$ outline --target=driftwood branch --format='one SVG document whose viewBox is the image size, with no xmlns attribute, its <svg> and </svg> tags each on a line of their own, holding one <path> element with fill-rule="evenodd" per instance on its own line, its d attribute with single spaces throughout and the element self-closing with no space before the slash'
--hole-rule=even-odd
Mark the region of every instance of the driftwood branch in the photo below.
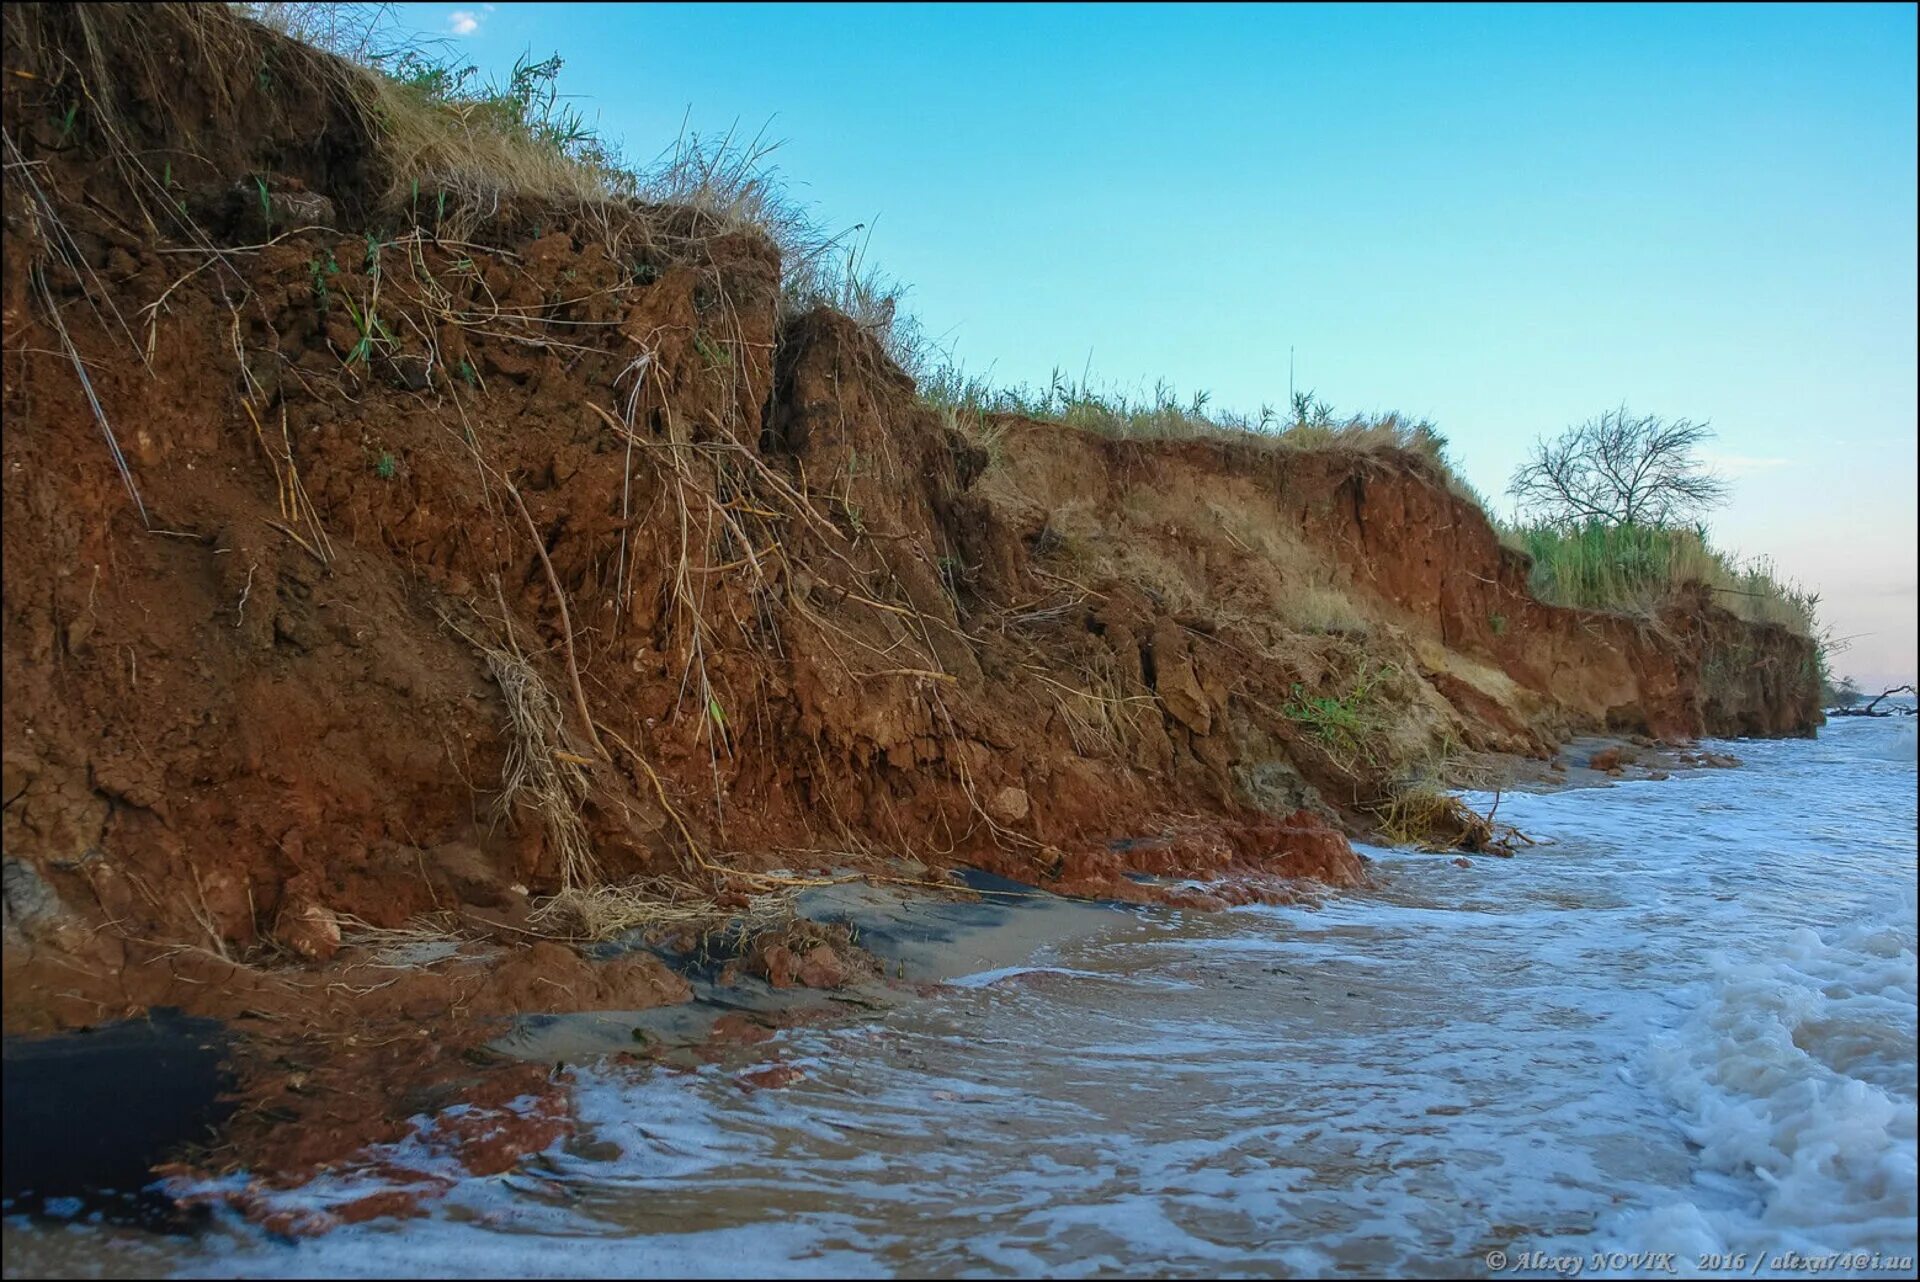
<svg viewBox="0 0 1920 1282">
<path fill-rule="evenodd" d="M 1837 708 L 1829 710 L 1828 716 L 1848 716 L 1881 717 L 1900 715 L 1915 715 L 1915 709 L 1897 706 L 1884 711 L 1876 711 L 1877 705 L 1890 696 L 1901 694 L 1916 694 L 1916 687 L 1909 684 L 1888 688 L 1863 706 L 1854 708 Z"/>
</svg>

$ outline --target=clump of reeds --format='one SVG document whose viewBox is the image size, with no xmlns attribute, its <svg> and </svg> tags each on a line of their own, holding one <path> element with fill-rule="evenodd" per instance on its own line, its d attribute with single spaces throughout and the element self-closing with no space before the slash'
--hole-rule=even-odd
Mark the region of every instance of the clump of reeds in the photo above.
<svg viewBox="0 0 1920 1282">
<path fill-rule="evenodd" d="M 1779 575 L 1766 557 L 1743 561 L 1711 547 L 1702 528 L 1591 522 L 1572 526 L 1547 524 L 1517 527 L 1513 532 L 1533 560 L 1529 583 L 1535 595 L 1550 603 L 1649 615 L 1685 584 L 1700 584 L 1713 591 L 1715 603 L 1746 621 L 1777 624 L 1808 638 L 1816 635 L 1818 595 Z"/>
</svg>

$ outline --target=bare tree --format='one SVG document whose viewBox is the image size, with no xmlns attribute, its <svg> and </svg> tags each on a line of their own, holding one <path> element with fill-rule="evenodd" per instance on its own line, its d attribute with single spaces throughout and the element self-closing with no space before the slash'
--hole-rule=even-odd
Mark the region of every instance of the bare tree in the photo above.
<svg viewBox="0 0 1920 1282">
<path fill-rule="evenodd" d="M 1635 417 L 1623 406 L 1565 431 L 1552 441 L 1536 440 L 1526 461 L 1514 473 L 1507 492 L 1536 517 L 1562 525 L 1595 521 L 1613 525 L 1689 522 L 1726 501 L 1730 487 L 1696 457 L 1695 450 L 1714 435 L 1705 424 L 1683 419 L 1667 422 L 1655 416 Z"/>
</svg>

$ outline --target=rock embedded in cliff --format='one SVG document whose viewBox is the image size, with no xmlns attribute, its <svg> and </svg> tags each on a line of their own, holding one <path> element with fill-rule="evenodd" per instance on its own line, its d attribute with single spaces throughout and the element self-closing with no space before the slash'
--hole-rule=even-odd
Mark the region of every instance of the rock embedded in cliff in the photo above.
<svg viewBox="0 0 1920 1282">
<path fill-rule="evenodd" d="M 214 867 L 198 880 L 196 888 L 200 906 L 210 918 L 215 929 L 223 939 L 246 947 L 256 942 L 253 900 L 248 880 L 236 870 L 224 867 Z"/>
<path fill-rule="evenodd" d="M 1170 618 L 1161 618 L 1153 630 L 1153 646 L 1155 663 L 1155 690 L 1170 715 L 1199 737 L 1209 734 L 1212 728 L 1212 708 L 1197 676 L 1186 642 L 1177 625 Z"/>
<path fill-rule="evenodd" d="M 251 177 L 240 180 L 227 192 L 227 211 L 238 232 L 249 237 L 271 235 L 274 231 L 330 225 L 337 219 L 334 204 L 327 196 L 308 190 L 301 179 L 273 174 L 267 178 Z"/>
<path fill-rule="evenodd" d="M 1024 820 L 1030 812 L 1030 796 L 1024 789 L 1008 785 L 995 792 L 987 804 L 987 810 L 994 820 L 1003 824 L 1013 824 Z"/>
<path fill-rule="evenodd" d="M 687 1001 L 693 994 L 687 982 L 649 952 L 629 952 L 604 961 L 590 961 L 569 946 L 545 939 L 513 955 L 495 971 L 489 983 L 470 1000 L 474 1012 L 492 1014 L 594 1010 L 640 1010 Z"/>
<path fill-rule="evenodd" d="M 685 979 L 671 970 L 659 958 L 649 953 L 637 952 L 593 964 L 598 1004 L 611 1009 L 649 1009 L 656 1006 L 671 1005 L 691 1000 L 693 991 Z"/>
<path fill-rule="evenodd" d="M 745 967 L 747 973 L 760 975 L 775 989 L 801 987 L 832 989 L 844 986 L 849 976 L 847 964 L 831 946 L 821 942 L 810 942 L 803 939 L 790 943 L 767 940 L 759 945 Z"/>
<path fill-rule="evenodd" d="M 338 951 L 341 941 L 340 927 L 336 915 L 322 904 L 306 898 L 293 898 L 283 910 L 276 933 L 279 939 L 296 953 L 312 961 L 327 961 Z"/>
<path fill-rule="evenodd" d="M 491 860 L 477 847 L 468 842 L 454 841 L 435 846 L 429 853 L 433 865 L 445 878 L 463 902 L 484 906 L 499 906 L 507 900 L 507 894 L 503 879 Z"/>
<path fill-rule="evenodd" d="M 780 944 L 766 944 L 754 960 L 758 964 L 749 966 L 749 972 L 758 971 L 772 988 L 781 989 L 793 987 L 796 981 L 797 962 L 791 950 Z"/>
<path fill-rule="evenodd" d="M 46 936 L 59 927 L 78 921 L 31 863 L 8 857 L 0 867 L 0 930 L 8 944 L 21 944 Z"/>
</svg>

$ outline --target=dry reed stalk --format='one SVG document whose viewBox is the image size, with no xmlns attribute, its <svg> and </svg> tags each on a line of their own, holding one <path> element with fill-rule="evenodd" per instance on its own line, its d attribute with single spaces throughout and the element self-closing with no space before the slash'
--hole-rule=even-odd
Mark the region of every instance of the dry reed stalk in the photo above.
<svg viewBox="0 0 1920 1282">
<path fill-rule="evenodd" d="M 673 806 L 658 775 L 638 750 L 609 727 L 607 733 L 647 775 L 659 804 L 673 822 L 689 852 L 701 868 L 720 877 L 737 879 L 752 884 L 801 888 L 833 884 L 833 879 L 800 878 L 728 868 L 709 860 L 694 837 L 677 808 Z"/>
<path fill-rule="evenodd" d="M 341 928 L 341 945 L 369 950 L 369 957 L 356 964 L 379 969 L 408 969 L 432 965 L 456 955 L 466 938 L 452 914 L 432 914 L 411 918 L 400 927 L 379 927 L 353 914 L 336 913 L 336 919 Z"/>
<path fill-rule="evenodd" d="M 196 864 L 189 862 L 189 869 L 194 883 L 196 902 L 189 902 L 188 909 L 195 921 L 207 934 L 213 943 L 213 952 L 223 961 L 231 961 L 224 937 L 217 927 L 216 920 L 207 902 L 203 883 Z"/>
<path fill-rule="evenodd" d="M 730 907 L 684 883 L 655 879 L 564 890 L 544 902 L 532 915 L 529 921 L 547 929 L 557 928 L 574 937 L 606 942 L 631 930 L 698 929 L 704 943 L 715 934 L 737 927 L 750 937 L 794 919 L 794 888 L 783 888 L 746 896 L 745 907 Z"/>
<path fill-rule="evenodd" d="M 97 274 L 88 255 L 82 251 L 60 218 L 51 199 L 33 172 L 36 162 L 27 162 L 9 132 L 0 131 L 9 159 L 5 169 L 18 174 L 27 185 L 31 197 L 27 207 L 37 239 L 46 245 L 83 287 L 82 297 L 104 330 L 108 324 L 98 305 L 103 301 L 132 349 L 145 362 L 145 356 L 114 301 L 113 294 Z M 45 301 L 51 309 L 52 299 L 41 276 L 38 283 Z M 53 318 L 64 338 L 64 324 L 55 311 Z M 91 280 L 92 288 L 83 288 Z"/>
<path fill-rule="evenodd" d="M 153 526 L 116 436 L 58 306 L 41 265 L 36 261 L 29 269 L 30 280 L 82 388 L 91 411 L 104 436 L 115 468 L 136 508 L 143 527 L 151 532 Z M 71 253 L 46 232 L 49 226 L 71 246 L 71 238 L 9 135 L 4 135 L 7 151 L 14 159 L 8 168 L 17 168 L 30 188 L 33 198 L 27 205 L 36 231 L 78 280 L 82 278 L 74 263 L 85 265 L 87 276 L 92 276 L 99 296 L 105 297 L 112 309 L 111 293 L 104 289 L 76 245 Z M 112 311 L 132 344 L 132 337 L 116 307 Z M 93 308 L 94 290 L 83 294 Z"/>
<path fill-rule="evenodd" d="M 572 692 L 587 738 L 603 759 L 608 755 L 596 732 L 581 682 L 566 595 L 537 528 L 516 486 L 503 475 L 500 480 L 514 500 L 526 525 L 558 606 L 563 635 L 564 651 Z"/>
</svg>

